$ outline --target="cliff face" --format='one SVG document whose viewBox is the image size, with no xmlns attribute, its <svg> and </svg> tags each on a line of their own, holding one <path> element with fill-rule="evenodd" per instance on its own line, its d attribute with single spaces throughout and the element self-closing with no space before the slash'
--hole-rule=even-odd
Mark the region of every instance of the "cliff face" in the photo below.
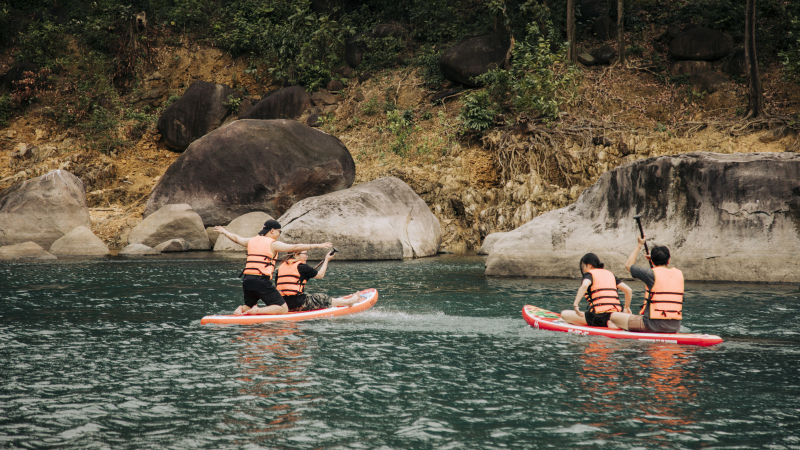
<svg viewBox="0 0 800 450">
<path fill-rule="evenodd" d="M 762 153 L 740 154 L 692 153 L 678 156 L 651 158 L 630 163 L 603 174 L 597 183 L 585 190 L 573 205 L 541 215 L 523 226 L 500 237 L 492 246 L 486 265 L 486 274 L 492 276 L 542 276 L 579 277 L 578 262 L 583 253 L 594 252 L 618 276 L 626 275 L 624 264 L 627 255 L 635 248 L 638 231 L 633 215 L 641 214 L 643 227 L 652 244 L 665 245 L 671 250 L 673 265 L 683 270 L 689 280 L 780 282 L 800 282 L 800 264 L 794 256 L 800 251 L 800 189 L 796 180 L 800 179 L 800 155 L 789 153 Z M 641 257 L 638 264 L 647 264 Z"/>
</svg>

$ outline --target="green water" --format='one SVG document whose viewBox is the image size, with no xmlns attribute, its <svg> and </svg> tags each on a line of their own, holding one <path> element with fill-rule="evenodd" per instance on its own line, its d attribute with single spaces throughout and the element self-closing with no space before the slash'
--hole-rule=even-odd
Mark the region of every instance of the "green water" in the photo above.
<svg viewBox="0 0 800 450">
<path fill-rule="evenodd" d="M 116 259 L 0 263 L 0 448 L 174 448 L 245 449 L 346 448 L 363 449 L 450 448 L 800 448 L 800 329 L 797 285 L 688 284 L 684 331 L 718 334 L 726 340 L 721 346 L 705 348 L 577 336 L 531 329 L 520 316 L 524 303 L 556 310 L 570 308 L 578 280 L 485 279 L 482 257 L 447 256 L 403 262 L 333 262 L 324 281 L 312 280 L 308 290 L 338 295 L 373 286 L 381 292 L 377 305 L 365 313 L 322 321 L 252 326 L 200 326 L 199 319 L 206 314 L 231 312 L 239 303 L 241 260 L 200 253 L 144 260 Z M 641 296 L 642 284 L 631 283 Z"/>
</svg>

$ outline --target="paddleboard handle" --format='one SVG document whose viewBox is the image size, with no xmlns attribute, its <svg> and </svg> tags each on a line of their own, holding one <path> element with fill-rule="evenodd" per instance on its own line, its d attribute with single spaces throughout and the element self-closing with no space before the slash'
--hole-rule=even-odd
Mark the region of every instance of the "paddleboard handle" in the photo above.
<svg viewBox="0 0 800 450">
<path fill-rule="evenodd" d="M 334 254 L 339 251 L 334 247 L 333 246 L 331 253 L 330 251 L 330 255 L 334 255 Z"/>
</svg>

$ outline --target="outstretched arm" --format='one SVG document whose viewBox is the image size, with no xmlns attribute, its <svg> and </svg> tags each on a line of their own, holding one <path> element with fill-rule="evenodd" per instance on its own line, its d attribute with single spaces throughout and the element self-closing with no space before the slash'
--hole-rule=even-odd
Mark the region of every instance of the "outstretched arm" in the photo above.
<svg viewBox="0 0 800 450">
<path fill-rule="evenodd" d="M 583 317 L 584 313 L 580 311 L 579 306 L 580 301 L 585 295 L 589 285 L 591 284 L 591 281 L 587 279 L 584 279 L 576 295 L 574 302 L 574 309 L 576 313 L 579 317 Z"/>
<path fill-rule="evenodd" d="M 281 252 L 290 253 L 296 252 L 305 251 L 317 248 L 329 248 L 333 246 L 332 243 L 310 244 L 289 244 L 282 242 L 278 241 L 274 241 L 271 246 L 273 253 Z"/>
<path fill-rule="evenodd" d="M 632 297 L 632 289 L 628 285 L 624 283 L 619 283 L 621 284 L 617 285 L 618 289 L 622 290 L 625 296 L 625 302 L 623 311 L 629 314 L 631 313 L 630 309 L 630 305 Z"/>
<path fill-rule="evenodd" d="M 214 230 L 219 233 L 223 235 L 229 239 L 233 242 L 245 247 L 247 247 L 247 245 L 252 238 L 245 238 L 237 235 L 226 230 L 221 226 L 215 226 Z"/>
<path fill-rule="evenodd" d="M 328 253 L 325 257 L 322 265 L 317 274 L 314 278 L 317 279 L 323 279 L 325 275 L 327 267 L 329 262 L 335 255 Z"/>
<path fill-rule="evenodd" d="M 640 251 L 646 240 L 646 236 L 637 238 L 638 241 L 636 249 L 631 253 L 627 260 L 625 264 L 626 269 L 630 273 L 631 266 L 635 264 L 637 258 Z"/>
</svg>

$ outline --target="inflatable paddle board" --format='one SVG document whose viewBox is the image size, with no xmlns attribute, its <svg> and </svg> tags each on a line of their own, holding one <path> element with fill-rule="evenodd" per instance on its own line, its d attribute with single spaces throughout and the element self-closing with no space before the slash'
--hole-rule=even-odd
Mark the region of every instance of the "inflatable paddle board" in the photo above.
<svg viewBox="0 0 800 450">
<path fill-rule="evenodd" d="M 655 333 L 633 332 L 609 328 L 570 324 L 561 319 L 560 314 L 549 311 L 530 305 L 525 305 L 522 310 L 523 317 L 528 324 L 537 329 L 566 332 L 580 335 L 603 336 L 621 339 L 633 339 L 651 342 L 670 343 L 687 345 L 710 346 L 724 342 L 719 336 L 703 334 L 670 333 Z"/>
<path fill-rule="evenodd" d="M 201 319 L 201 324 L 253 324 L 276 321 L 297 321 L 327 318 L 361 312 L 370 308 L 378 301 L 378 292 L 373 288 L 357 292 L 360 298 L 356 303 L 351 306 L 333 307 L 319 310 L 296 312 L 290 312 L 286 314 L 278 315 L 214 315 L 206 316 Z"/>
</svg>

